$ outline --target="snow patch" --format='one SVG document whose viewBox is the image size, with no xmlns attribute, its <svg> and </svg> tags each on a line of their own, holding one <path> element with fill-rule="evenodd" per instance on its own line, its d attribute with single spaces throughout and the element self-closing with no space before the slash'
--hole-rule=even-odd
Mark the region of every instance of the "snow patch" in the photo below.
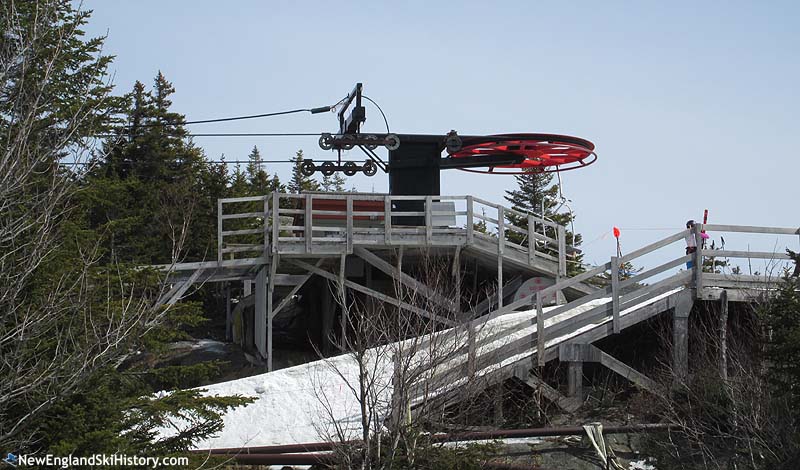
<svg viewBox="0 0 800 470">
<path fill-rule="evenodd" d="M 342 355 L 267 373 L 207 386 L 203 395 L 222 396 L 239 395 L 256 399 L 254 403 L 230 411 L 223 416 L 224 428 L 218 435 L 200 442 L 196 445 L 198 449 L 261 446 L 307 443 L 328 439 L 333 430 L 332 422 L 338 423 L 347 440 L 356 438 L 361 434 L 360 409 L 354 390 L 350 387 L 358 383 L 358 365 L 352 356 Z M 494 338 L 479 349 L 478 354 L 488 352 L 536 332 L 536 310 L 510 313 L 491 320 L 477 333 L 479 338 Z M 367 359 L 375 372 L 379 403 L 383 404 L 379 412 L 385 415 L 392 392 L 391 380 L 393 371 L 392 358 L 382 357 L 376 349 Z M 564 312 L 544 322 L 547 327 L 609 302 L 611 298 L 601 298 Z M 589 324 L 547 342 L 548 347 L 561 343 L 611 320 L 605 319 L 595 324 Z M 536 350 L 528 350 L 478 372 L 483 375 L 534 355 Z M 680 288 L 665 293 L 621 312 L 623 316 L 678 292 Z M 451 360 L 447 367 L 466 361 L 463 357 Z M 164 437 L 174 432 L 169 426 L 160 431 Z M 462 380 L 449 384 L 447 389 L 460 386 Z M 650 470 L 655 467 L 630 467 Z M 548 307 L 545 312 L 559 307 Z"/>
</svg>

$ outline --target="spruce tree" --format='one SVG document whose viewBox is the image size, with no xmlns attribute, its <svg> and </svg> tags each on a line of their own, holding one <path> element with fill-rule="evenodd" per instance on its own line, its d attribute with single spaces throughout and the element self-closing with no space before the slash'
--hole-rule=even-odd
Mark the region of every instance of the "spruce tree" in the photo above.
<svg viewBox="0 0 800 470">
<path fill-rule="evenodd" d="M 139 140 L 121 129 L 105 145 L 114 158 L 98 157 L 99 167 L 89 175 L 58 165 L 59 161 L 80 158 L 95 134 L 108 132 L 125 102 L 133 104 L 135 95 L 125 100 L 109 96 L 106 68 L 112 58 L 101 55 L 103 38 L 86 38 L 82 27 L 90 16 L 66 0 L 43 0 L 3 4 L 0 8 L 0 23 L 7 27 L 0 36 L 0 60 L 4 70 L 0 85 L 0 202 L 0 365 L 0 447 L 6 451 L 79 456 L 100 453 L 156 454 L 187 449 L 196 440 L 221 427 L 220 412 L 243 401 L 235 398 L 200 397 L 198 391 L 155 397 L 157 389 L 174 388 L 177 383 L 195 385 L 210 373 L 208 365 L 189 371 L 151 369 L 146 363 L 132 364 L 143 353 L 166 348 L 165 343 L 181 335 L 181 326 L 198 318 L 196 304 L 183 304 L 169 311 L 155 304 L 161 293 L 161 273 L 139 266 L 134 258 L 121 258 L 118 240 L 143 237 L 132 229 L 154 224 L 154 212 L 138 209 L 153 204 L 153 193 L 126 158 L 143 156 L 123 147 Z M 189 418 L 190 427 L 175 438 L 160 439 L 155 430 L 171 415 Z M 146 133 L 148 112 L 155 108 L 143 88 L 138 89 L 141 114 L 126 113 L 141 135 Z"/>
<path fill-rule="evenodd" d="M 173 85 L 159 72 L 154 80 L 153 91 L 148 91 L 140 81 L 125 98 L 130 107 L 126 113 L 126 125 L 118 128 L 114 137 L 106 140 L 102 154 L 88 181 L 90 187 L 97 189 L 104 197 L 87 196 L 89 216 L 93 228 L 104 229 L 113 234 L 110 250 L 123 259 L 149 264 L 169 262 L 173 258 L 175 246 L 183 242 L 184 253 L 189 259 L 200 260 L 214 257 L 216 246 L 216 196 L 221 194 L 218 185 L 227 184 L 227 176 L 214 169 L 213 164 L 206 161 L 202 151 L 188 139 L 182 115 L 171 110 L 170 96 L 175 92 Z M 208 193 L 207 185 L 216 186 L 215 194 Z M 186 238 L 182 228 L 187 228 L 192 235 Z"/>
<path fill-rule="evenodd" d="M 339 172 L 335 172 L 331 175 L 322 175 L 321 187 L 323 191 L 332 192 L 344 192 L 345 190 L 346 178 Z"/>
<path fill-rule="evenodd" d="M 257 196 L 266 195 L 276 191 L 283 191 L 284 189 L 276 173 L 271 178 L 268 173 L 264 168 L 264 163 L 260 152 L 255 145 L 248 156 L 248 163 L 245 170 L 249 186 L 249 195 Z"/>
<path fill-rule="evenodd" d="M 301 168 L 304 159 L 302 150 L 298 150 L 295 156 L 292 160 L 293 163 L 292 176 L 287 188 L 290 193 L 299 194 L 305 191 L 318 191 L 320 188 L 319 183 L 310 177 L 303 175 Z"/>
<path fill-rule="evenodd" d="M 242 197 L 250 195 L 250 185 L 246 173 L 242 170 L 241 166 L 237 163 L 230 178 L 230 185 L 228 191 L 227 197 Z"/>
<path fill-rule="evenodd" d="M 570 212 L 556 212 L 562 204 L 559 200 L 559 186 L 553 182 L 553 174 L 530 171 L 526 171 L 515 177 L 518 186 L 517 190 L 507 190 L 505 198 L 514 210 L 536 214 L 566 227 L 565 236 L 567 249 L 576 248 L 581 244 L 582 238 L 580 234 L 574 234 L 569 227 L 575 216 Z M 585 271 L 582 265 L 583 255 L 576 252 L 567 255 L 567 272 L 570 277 Z M 522 235 L 512 230 L 506 230 L 506 239 L 526 247 L 531 242 Z M 528 219 L 513 214 L 508 214 L 509 220 L 515 225 L 522 228 L 528 228 Z M 549 237 L 554 239 L 556 235 L 551 228 L 545 230 L 540 224 L 537 228 L 538 234 L 543 232 Z M 553 256 L 557 256 L 557 247 L 547 246 L 539 249 Z"/>
</svg>

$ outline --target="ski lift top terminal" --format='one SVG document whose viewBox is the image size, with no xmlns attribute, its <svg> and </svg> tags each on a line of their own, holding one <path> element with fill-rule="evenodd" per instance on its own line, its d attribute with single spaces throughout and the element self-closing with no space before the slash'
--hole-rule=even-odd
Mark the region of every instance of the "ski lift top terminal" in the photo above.
<svg viewBox="0 0 800 470">
<path fill-rule="evenodd" d="M 536 133 L 522 133 L 476 136 L 459 136 L 455 130 L 443 135 L 395 134 L 389 133 L 361 133 L 361 125 L 366 121 L 366 112 L 362 102 L 362 84 L 358 83 L 342 102 L 338 113 L 339 129 L 337 134 L 323 134 L 318 143 L 323 150 L 335 150 L 338 154 L 336 161 L 316 162 L 312 160 L 305 160 L 302 170 L 308 176 L 318 171 L 328 176 L 339 170 L 350 177 L 360 171 L 371 177 L 379 169 L 389 174 L 389 192 L 393 195 L 440 195 L 439 172 L 444 169 L 455 169 L 486 174 L 519 174 L 527 171 L 546 172 L 564 171 L 587 166 L 597 160 L 594 143 L 581 138 L 563 135 Z M 368 158 L 363 164 L 352 161 L 342 161 L 341 151 L 352 149 L 357 146 Z M 381 159 L 374 150 L 384 146 L 388 151 L 388 163 Z M 352 106 L 349 116 L 347 111 Z"/>
</svg>

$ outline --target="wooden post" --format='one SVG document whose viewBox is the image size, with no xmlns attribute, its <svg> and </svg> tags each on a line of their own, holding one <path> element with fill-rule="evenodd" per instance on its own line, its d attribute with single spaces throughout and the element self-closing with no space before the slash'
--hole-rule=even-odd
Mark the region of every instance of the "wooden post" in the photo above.
<svg viewBox="0 0 800 470">
<path fill-rule="evenodd" d="M 558 251 L 559 273 L 559 277 L 566 277 L 567 273 L 566 262 L 566 242 L 565 229 L 563 226 L 559 225 L 557 229 L 558 243 Z M 556 281 L 560 280 L 560 278 Z"/>
<path fill-rule="evenodd" d="M 391 230 L 392 225 L 391 218 L 391 196 L 387 195 L 384 198 L 384 240 L 386 245 L 391 245 L 392 241 Z"/>
<path fill-rule="evenodd" d="M 354 222 L 353 203 L 353 199 L 351 195 L 346 196 L 346 254 L 352 254 L 353 250 L 353 228 Z"/>
<path fill-rule="evenodd" d="M 533 216 L 529 214 L 527 218 L 528 220 L 527 230 L 528 250 L 528 264 L 533 265 L 534 263 L 536 250 L 535 227 L 535 221 Z"/>
<path fill-rule="evenodd" d="M 504 211 L 502 206 L 498 206 L 497 220 L 498 232 L 498 271 L 497 275 L 498 291 L 498 309 L 503 307 L 503 262 L 505 238 L 504 219 Z"/>
<path fill-rule="evenodd" d="M 231 293 L 230 282 L 225 282 L 225 288 L 226 310 L 226 341 L 232 341 L 233 321 L 232 317 L 231 300 Z"/>
<path fill-rule="evenodd" d="M 621 329 L 620 324 L 620 312 L 619 271 L 620 267 L 619 258 L 615 256 L 611 258 L 611 273 L 612 295 L 612 317 L 613 331 L 615 334 L 619 333 Z"/>
<path fill-rule="evenodd" d="M 267 363 L 268 371 L 273 371 L 273 300 L 275 281 L 275 277 L 279 260 L 279 255 L 273 255 L 268 282 L 266 305 L 267 323 Z"/>
<path fill-rule="evenodd" d="M 397 263 L 397 269 L 398 273 L 403 273 L 402 269 L 404 253 L 404 247 L 401 245 L 398 250 Z"/>
<path fill-rule="evenodd" d="M 425 201 L 425 209 L 426 241 L 426 245 L 430 246 L 432 242 L 432 196 L 426 196 Z"/>
<path fill-rule="evenodd" d="M 702 274 L 703 272 L 703 253 L 702 246 L 703 240 L 701 234 L 701 225 L 697 223 L 694 227 L 694 233 L 696 244 L 696 250 L 693 259 L 693 275 L 695 283 L 695 296 L 698 300 L 702 298 L 703 284 Z"/>
<path fill-rule="evenodd" d="M 727 290 L 722 290 L 720 297 L 721 316 L 719 329 L 720 343 L 720 376 L 724 383 L 728 380 L 727 365 L 727 329 L 729 308 Z"/>
<path fill-rule="evenodd" d="M 676 306 L 673 313 L 673 367 L 675 379 L 680 383 L 684 383 L 688 377 L 688 328 L 690 315 L 693 304 L 693 298 L 689 295 L 683 295 L 678 298 Z"/>
<path fill-rule="evenodd" d="M 545 346 L 546 344 L 544 332 L 545 327 L 544 322 L 542 303 L 542 296 L 541 291 L 536 293 L 536 308 L 537 312 L 536 316 L 537 328 L 537 363 L 539 367 L 543 367 L 545 364 Z"/>
<path fill-rule="evenodd" d="M 460 257 L 461 245 L 456 245 L 451 272 L 453 278 L 455 295 L 454 297 L 455 309 L 455 314 L 460 316 L 461 310 L 461 268 Z"/>
<path fill-rule="evenodd" d="M 263 227 L 264 245 L 263 256 L 266 258 L 271 252 L 270 243 L 269 208 L 269 203 L 270 199 L 269 196 L 264 196 L 263 205 Z"/>
<path fill-rule="evenodd" d="M 330 288 L 329 281 L 323 279 L 322 283 L 324 291 L 320 293 L 321 297 L 322 326 L 322 330 L 321 334 L 322 338 L 322 349 L 324 354 L 327 355 L 332 352 L 332 345 L 334 344 L 332 336 L 334 329 L 334 311 L 335 302 Z"/>
<path fill-rule="evenodd" d="M 583 361 L 570 361 L 568 364 L 567 377 L 568 385 L 568 389 L 567 393 L 569 398 L 576 398 L 581 401 L 583 401 Z"/>
<path fill-rule="evenodd" d="M 341 336 L 340 340 L 341 348 L 345 351 L 346 345 L 346 336 L 349 319 L 349 315 L 346 297 L 345 277 L 346 259 L 347 254 L 342 254 L 340 258 L 338 284 L 338 291 L 340 306 L 342 314 L 341 319 Z"/>
<path fill-rule="evenodd" d="M 473 196 L 466 196 L 467 206 L 467 228 L 466 226 L 467 234 L 467 244 L 470 245 L 473 243 L 474 231 L 474 205 Z"/>
<path fill-rule="evenodd" d="M 218 242 L 218 261 L 222 262 L 223 258 L 223 241 L 222 230 L 223 224 L 222 220 L 223 210 L 223 204 L 221 199 L 218 199 L 217 203 L 218 215 L 218 224 L 217 228 Z"/>
<path fill-rule="evenodd" d="M 254 316 L 254 343 L 257 350 L 262 358 L 268 358 L 269 354 L 266 341 L 268 317 L 267 306 L 267 274 L 268 266 L 263 266 L 258 272 L 256 276 L 255 291 Z"/>
<path fill-rule="evenodd" d="M 280 224 L 280 217 L 279 194 L 277 191 L 272 193 L 272 236 L 273 236 L 271 245 L 272 249 L 272 253 L 278 253 L 279 234 Z"/>
<path fill-rule="evenodd" d="M 305 196 L 305 207 L 304 228 L 304 232 L 306 253 L 312 253 L 313 247 L 312 248 L 313 238 L 312 219 L 313 215 L 312 208 L 312 195 L 308 192 Z"/>
</svg>

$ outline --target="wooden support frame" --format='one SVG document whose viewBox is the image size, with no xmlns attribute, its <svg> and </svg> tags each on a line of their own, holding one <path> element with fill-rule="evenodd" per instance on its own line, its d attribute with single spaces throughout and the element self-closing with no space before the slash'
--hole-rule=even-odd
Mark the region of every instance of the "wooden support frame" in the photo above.
<svg viewBox="0 0 800 470">
<path fill-rule="evenodd" d="M 376 298 L 382 301 L 399 307 L 420 315 L 427 318 L 438 321 L 449 326 L 455 326 L 455 321 L 431 313 L 402 301 L 361 285 L 352 281 L 345 279 L 343 285 L 347 287 L 371 296 Z M 297 259 L 286 260 L 292 264 L 329 280 L 336 282 L 339 279 L 334 274 Z"/>
<path fill-rule="evenodd" d="M 689 320 L 694 300 L 692 295 L 680 295 L 673 312 L 673 342 L 672 346 L 673 366 L 673 372 L 676 380 L 682 383 L 688 378 L 688 352 L 689 330 Z"/>
<path fill-rule="evenodd" d="M 620 286 L 619 271 L 621 268 L 618 257 L 611 257 L 611 276 L 612 298 L 612 321 L 614 334 L 617 334 L 621 331 L 620 326 Z"/>
<path fill-rule="evenodd" d="M 346 336 L 349 320 L 347 302 L 347 293 L 345 284 L 346 276 L 346 260 L 347 254 L 342 254 L 340 257 L 338 277 L 337 279 L 338 297 L 342 313 L 341 320 L 341 331 L 340 344 L 342 349 L 344 350 L 346 343 Z"/>
<path fill-rule="evenodd" d="M 302 276 L 302 280 L 296 284 L 288 294 L 283 297 L 278 305 L 272 310 L 271 316 L 274 317 L 288 304 L 291 299 L 305 284 L 310 278 L 313 274 L 312 273 L 308 273 Z M 318 261 L 315 266 L 319 267 L 324 263 L 324 258 Z"/>
<path fill-rule="evenodd" d="M 564 397 L 559 391 L 552 387 L 528 370 L 522 370 L 522 368 L 516 368 L 513 375 L 520 380 L 532 388 L 539 391 L 544 397 L 565 411 L 572 413 L 576 411 L 580 408 L 581 402 L 572 398 Z"/>
<path fill-rule="evenodd" d="M 267 338 L 267 363 L 268 371 L 273 371 L 273 365 L 273 299 L 275 283 L 275 278 L 280 258 L 278 254 L 274 254 L 271 262 L 268 283 L 266 305 L 266 317 L 267 326 L 266 330 Z"/>
<path fill-rule="evenodd" d="M 412 277 L 368 250 L 362 247 L 354 247 L 354 254 L 368 263 L 391 277 L 396 281 L 400 282 L 410 288 L 421 293 L 434 302 L 444 307 L 451 312 L 456 312 L 457 308 L 453 302 Z"/>
<path fill-rule="evenodd" d="M 164 305 L 171 306 L 178 302 L 180 299 L 191 286 L 199 277 L 204 270 L 202 268 L 196 270 L 185 282 L 175 284 L 157 303 L 157 306 Z"/>
<path fill-rule="evenodd" d="M 263 266 L 258 272 L 255 279 L 254 328 L 254 343 L 257 350 L 262 358 L 267 358 L 269 355 L 267 348 L 266 334 L 268 313 L 267 308 L 267 281 L 269 266 Z"/>
<path fill-rule="evenodd" d="M 498 205 L 497 210 L 498 249 L 497 272 L 498 306 L 498 308 L 503 308 L 503 262 L 505 247 L 505 223 L 504 208 Z"/>
<path fill-rule="evenodd" d="M 545 340 L 543 304 L 542 291 L 538 291 L 535 299 L 536 305 L 536 319 L 537 329 L 536 333 L 537 343 L 537 365 L 542 368 L 546 362 Z"/>
<path fill-rule="evenodd" d="M 639 388 L 653 392 L 658 392 L 661 388 L 658 383 L 596 347 L 590 344 L 567 343 L 559 345 L 559 360 L 563 362 L 575 363 L 592 362 L 599 363 L 616 373 L 624 377 L 633 383 Z"/>
</svg>

